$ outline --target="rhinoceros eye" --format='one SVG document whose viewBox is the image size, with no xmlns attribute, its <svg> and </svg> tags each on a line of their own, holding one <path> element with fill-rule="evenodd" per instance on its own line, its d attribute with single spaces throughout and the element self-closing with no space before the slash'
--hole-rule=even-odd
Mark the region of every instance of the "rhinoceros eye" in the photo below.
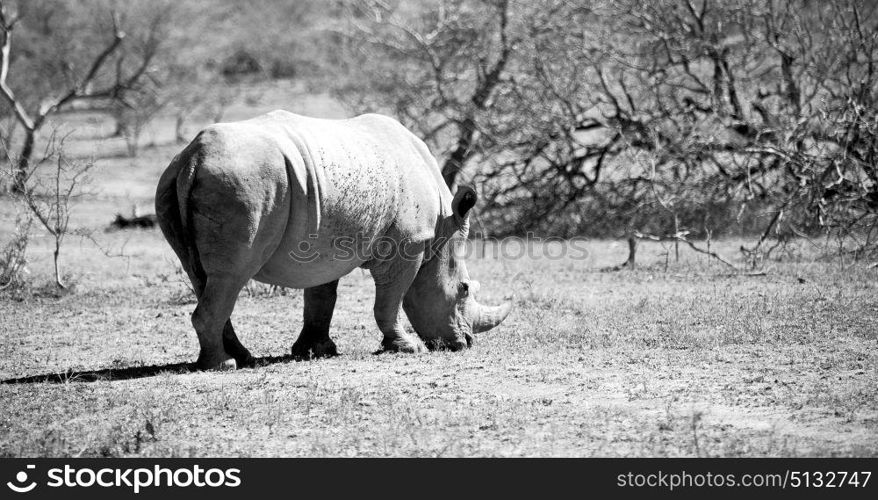
<svg viewBox="0 0 878 500">
<path fill-rule="evenodd" d="M 467 296 L 469 293 L 470 288 L 468 283 L 464 281 L 463 281 L 459 283 L 458 287 L 458 291 L 459 295 L 463 296 Z"/>
</svg>

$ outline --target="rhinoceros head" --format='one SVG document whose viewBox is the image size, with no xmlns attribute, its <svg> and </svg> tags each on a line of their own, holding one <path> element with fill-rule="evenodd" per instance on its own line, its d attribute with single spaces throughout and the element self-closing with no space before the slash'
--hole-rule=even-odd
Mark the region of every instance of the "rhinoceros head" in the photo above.
<svg viewBox="0 0 878 500">
<path fill-rule="evenodd" d="M 460 249 L 465 244 L 469 229 L 469 211 L 476 204 L 476 192 L 468 187 L 460 187 L 455 195 L 452 204 L 452 214 L 439 222 L 433 244 L 411 287 L 404 298 L 403 307 L 414 329 L 430 348 L 442 347 L 456 350 L 472 345 L 473 334 L 490 330 L 504 320 L 511 310 L 511 302 L 495 307 L 485 306 L 477 302 L 475 296 L 479 289 L 479 283 L 470 279 Z"/>
</svg>

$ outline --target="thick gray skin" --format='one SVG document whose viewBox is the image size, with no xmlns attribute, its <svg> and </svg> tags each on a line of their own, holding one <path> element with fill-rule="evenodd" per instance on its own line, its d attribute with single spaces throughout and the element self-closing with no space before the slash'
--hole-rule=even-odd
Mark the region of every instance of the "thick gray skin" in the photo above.
<svg viewBox="0 0 878 500">
<path fill-rule="evenodd" d="M 427 146 L 390 117 L 366 115 L 347 120 L 322 120 L 276 111 L 248 121 L 214 125 L 204 130 L 173 160 L 160 179 L 156 195 L 156 211 L 160 227 L 184 266 L 199 299 L 191 320 L 200 341 L 199 368 L 226 369 L 252 364 L 252 356 L 238 339 L 229 319 L 239 292 L 250 278 L 275 285 L 305 289 L 304 327 L 292 350 L 296 357 L 333 355 L 338 352 L 328 333 L 339 279 L 357 267 L 369 268 L 376 284 L 374 315 L 383 336 L 382 347 L 386 351 L 423 352 L 427 346 L 458 349 L 471 345 L 473 333 L 495 327 L 508 313 L 512 305 L 484 308 L 473 299 L 479 283 L 469 280 L 465 264 L 450 251 L 466 237 L 468 212 L 476 202 L 475 191 L 462 187 L 453 199 Z M 391 258 L 378 259 L 363 255 L 341 255 L 334 245 L 343 237 L 369 244 L 381 236 L 399 247 Z M 400 321 L 400 309 L 404 309 L 418 336 L 407 334 Z"/>
</svg>

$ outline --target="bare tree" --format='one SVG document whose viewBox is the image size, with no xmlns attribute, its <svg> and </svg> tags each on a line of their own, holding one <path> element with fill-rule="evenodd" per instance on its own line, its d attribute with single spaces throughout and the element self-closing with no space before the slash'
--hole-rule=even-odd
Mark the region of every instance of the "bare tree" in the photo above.
<svg viewBox="0 0 878 500">
<path fill-rule="evenodd" d="M 441 167 L 443 177 L 449 186 L 454 184 L 459 174 L 480 151 L 485 140 L 485 124 L 494 107 L 494 98 L 508 82 L 504 72 L 512 60 L 515 37 L 510 18 L 513 8 L 508 0 L 469 2 L 442 0 L 435 6 L 435 11 L 413 12 L 381 2 L 367 0 L 348 4 L 350 21 L 340 30 L 352 59 L 358 62 L 355 70 L 366 74 L 335 86 L 337 94 L 358 108 L 389 109 L 407 124 L 419 131 L 419 135 L 445 154 Z"/>
<path fill-rule="evenodd" d="M 82 189 L 90 181 L 88 174 L 94 165 L 93 161 L 80 162 L 70 160 L 64 152 L 64 143 L 67 137 L 57 137 L 54 130 L 48 141 L 44 152 L 38 161 L 30 163 L 27 171 L 23 177 L 25 183 L 16 195 L 17 199 L 23 206 L 53 239 L 54 243 L 53 254 L 54 280 L 58 288 L 66 288 L 62 275 L 60 263 L 61 247 L 69 232 L 70 211 L 73 201 L 82 194 Z M 44 166 L 51 167 L 50 172 L 41 172 L 42 175 L 36 175 L 36 171 Z M 7 150 L 6 154 L 9 159 L 9 165 L 19 165 Z M 13 177 L 19 174 L 14 169 L 8 173 Z"/>
<path fill-rule="evenodd" d="M 803 0 L 622 0 L 614 2 L 570 2 L 562 0 L 499 3 L 462 0 L 438 3 L 433 9 L 359 2 L 349 9 L 348 50 L 361 55 L 348 70 L 356 78 L 335 88 L 357 108 L 390 111 L 417 131 L 440 154 L 449 180 L 463 168 L 480 183 L 484 196 L 483 219 L 495 234 L 541 230 L 561 234 L 714 235 L 733 228 L 765 238 L 829 233 L 875 248 L 874 228 L 878 212 L 874 121 L 878 88 L 878 5 L 862 0 L 816 3 Z"/>
<path fill-rule="evenodd" d="M 114 11 L 110 13 L 112 31 L 111 38 L 93 57 L 80 76 L 72 78 L 72 83 L 66 88 L 50 96 L 43 97 L 34 109 L 29 109 L 19 100 L 7 81 L 10 70 L 13 30 L 23 20 L 10 14 L 4 2 L 0 1 L 0 94 L 11 108 L 18 122 L 24 131 L 24 138 L 20 149 L 16 157 L 16 173 L 13 178 L 13 189 L 19 192 L 23 190 L 27 180 L 27 174 L 34 151 L 37 133 L 44 126 L 47 118 L 65 105 L 78 99 L 117 98 L 125 91 L 135 87 L 147 72 L 155 52 L 151 51 L 145 52 L 132 69 L 127 71 L 123 59 L 116 59 L 115 69 L 109 64 L 114 55 L 118 53 L 126 36 L 119 26 L 118 17 Z M 98 80 L 110 82 L 97 86 Z M 114 71 L 112 78 L 107 77 Z"/>
<path fill-rule="evenodd" d="M 673 212 L 686 214 L 690 228 L 699 218 L 696 213 L 711 215 L 710 204 L 724 206 L 727 214 L 763 219 L 759 246 L 770 233 L 794 232 L 802 236 L 820 231 L 853 237 L 869 229 L 877 211 L 871 201 L 878 191 L 873 164 L 868 164 L 875 137 L 867 124 L 875 112 L 877 86 L 873 67 L 878 56 L 876 4 L 854 0 L 821 4 L 792 0 L 751 0 L 735 2 L 647 1 L 616 2 L 598 17 L 615 34 L 596 41 L 584 60 L 591 64 L 599 85 L 595 103 L 601 111 L 603 127 L 617 131 L 628 148 L 645 152 L 656 164 L 643 163 L 640 171 L 658 168 L 658 175 L 628 176 L 627 198 L 641 198 L 646 189 L 660 191 L 692 208 Z"/>
<path fill-rule="evenodd" d="M 34 220 L 29 211 L 23 214 L 19 214 L 15 222 L 15 230 L 10 239 L 0 253 L 0 291 L 11 290 L 15 291 L 25 283 L 24 275 L 26 271 L 26 256 L 30 238 L 30 229 Z"/>
<path fill-rule="evenodd" d="M 170 102 L 171 98 L 162 93 L 160 89 L 150 88 L 144 88 L 136 91 L 126 92 L 125 97 L 114 101 L 112 111 L 117 122 L 119 131 L 126 143 L 128 156 L 133 157 L 137 156 L 143 132 L 147 126 Z"/>
</svg>

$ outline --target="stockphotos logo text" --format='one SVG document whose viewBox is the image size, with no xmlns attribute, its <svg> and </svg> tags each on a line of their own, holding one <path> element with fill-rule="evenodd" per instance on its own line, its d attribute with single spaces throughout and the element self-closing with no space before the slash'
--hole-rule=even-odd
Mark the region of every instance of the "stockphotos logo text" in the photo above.
<svg viewBox="0 0 878 500">
<path fill-rule="evenodd" d="M 241 484 L 240 469 L 234 468 L 224 469 L 214 468 L 206 469 L 196 465 L 190 468 L 180 468 L 172 469 L 156 465 L 152 468 L 101 468 L 96 470 L 89 468 L 66 465 L 62 468 L 48 469 L 46 486 L 54 488 L 67 487 L 131 488 L 134 493 L 139 493 L 142 489 L 152 487 L 196 487 L 200 488 L 237 487 Z M 8 482 L 7 486 L 13 491 L 19 493 L 26 493 L 37 487 L 37 483 L 23 484 L 29 477 L 24 470 L 16 474 L 16 483 Z M 34 465 L 28 465 L 26 469 L 34 469 Z"/>
</svg>

